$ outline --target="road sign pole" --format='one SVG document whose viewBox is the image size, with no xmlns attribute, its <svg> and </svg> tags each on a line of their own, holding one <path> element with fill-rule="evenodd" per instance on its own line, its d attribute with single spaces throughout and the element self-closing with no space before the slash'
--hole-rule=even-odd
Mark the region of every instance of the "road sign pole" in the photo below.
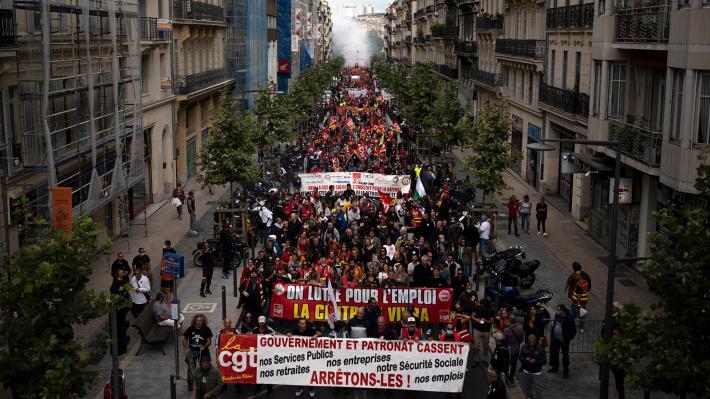
<svg viewBox="0 0 710 399">
<path fill-rule="evenodd" d="M 173 315 L 174 323 L 175 347 L 175 378 L 179 380 L 180 379 L 179 360 L 179 330 L 180 310 L 179 301 L 177 295 L 177 277 L 173 277 L 173 296 L 174 294 L 173 302 L 173 306 L 177 308 L 177 316 Z"/>
</svg>

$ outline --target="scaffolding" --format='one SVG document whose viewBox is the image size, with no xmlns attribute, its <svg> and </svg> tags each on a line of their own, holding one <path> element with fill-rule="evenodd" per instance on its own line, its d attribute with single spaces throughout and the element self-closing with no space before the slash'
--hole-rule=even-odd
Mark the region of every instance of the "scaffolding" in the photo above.
<svg viewBox="0 0 710 399">
<path fill-rule="evenodd" d="M 139 16 L 138 0 L 15 0 L 14 5 L 18 26 L 23 25 L 24 36 L 17 41 L 17 76 L 20 103 L 19 114 L 23 165 L 26 170 L 46 173 L 48 177 L 47 191 L 40 189 L 32 200 L 39 213 L 49 217 L 51 186 L 72 186 L 74 214 L 90 214 L 119 196 L 144 177 L 144 162 L 141 93 Z"/>
</svg>

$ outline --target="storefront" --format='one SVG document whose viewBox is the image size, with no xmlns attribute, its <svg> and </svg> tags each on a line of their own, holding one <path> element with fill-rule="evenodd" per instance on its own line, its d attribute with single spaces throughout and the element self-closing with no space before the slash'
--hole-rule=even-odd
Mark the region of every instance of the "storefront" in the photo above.
<svg viewBox="0 0 710 399">
<path fill-rule="evenodd" d="M 560 197 L 566 202 L 568 210 L 571 210 L 573 194 L 572 196 L 574 175 L 574 155 L 575 143 L 563 142 L 560 145 L 558 179 L 558 192 Z M 574 139 L 576 138 L 574 134 L 552 123 L 551 126 L 560 139 Z"/>
<path fill-rule="evenodd" d="M 186 145 L 186 169 L 187 179 L 192 178 L 196 173 L 196 167 L 197 169 L 196 161 L 196 157 L 197 153 L 195 135 L 187 140 Z"/>
<path fill-rule="evenodd" d="M 539 185 L 540 181 L 543 177 L 541 172 L 543 169 L 543 155 L 539 150 L 527 149 L 527 164 L 526 179 L 527 183 L 533 186 L 537 190 L 539 190 Z M 541 128 L 530 123 L 528 123 L 528 144 L 537 143 L 541 140 Z"/>
</svg>

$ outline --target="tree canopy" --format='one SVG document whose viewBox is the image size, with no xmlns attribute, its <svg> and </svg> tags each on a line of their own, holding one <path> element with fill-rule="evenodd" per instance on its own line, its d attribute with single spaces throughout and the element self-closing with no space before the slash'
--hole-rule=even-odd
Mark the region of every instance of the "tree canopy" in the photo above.
<svg viewBox="0 0 710 399">
<path fill-rule="evenodd" d="M 43 222 L 33 223 L 32 239 L 15 254 L 5 258 L 5 269 L 0 280 L 0 307 L 2 314 L 0 325 L 0 338 L 4 347 L 0 354 L 0 381 L 12 390 L 15 399 L 33 398 L 62 399 L 69 397 L 73 394 L 83 396 L 92 376 L 84 371 L 90 353 L 73 339 L 73 324 L 85 324 L 90 320 L 106 314 L 113 308 L 127 306 L 125 299 L 104 293 L 98 295 L 85 287 L 97 256 L 108 253 L 111 244 L 97 245 L 98 226 L 88 217 L 83 217 L 75 221 L 72 232 L 68 234 L 53 231 Z"/>
<path fill-rule="evenodd" d="M 648 284 L 650 291 L 655 294 L 658 301 L 650 310 L 644 310 L 633 304 L 624 305 L 617 317 L 611 342 L 597 341 L 596 347 L 602 358 L 608 360 L 611 366 L 625 370 L 627 382 L 633 387 L 672 393 L 684 397 L 690 394 L 706 398 L 710 389 L 710 338 L 707 327 L 710 323 L 710 271 L 706 249 L 710 239 L 710 165 L 705 162 L 698 170 L 698 176 L 695 186 L 699 194 L 682 205 L 673 205 L 654 214 L 661 231 L 651 235 L 651 257 L 639 267 Z"/>
</svg>

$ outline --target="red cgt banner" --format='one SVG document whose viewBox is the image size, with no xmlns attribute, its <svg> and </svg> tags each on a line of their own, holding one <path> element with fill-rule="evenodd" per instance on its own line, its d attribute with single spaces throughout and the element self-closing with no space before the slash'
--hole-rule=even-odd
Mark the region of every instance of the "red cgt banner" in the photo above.
<svg viewBox="0 0 710 399">
<path fill-rule="evenodd" d="M 404 288 L 343 288 L 334 290 L 339 311 L 342 319 L 347 320 L 355 316 L 358 308 L 366 306 L 370 298 L 375 297 L 383 311 L 383 315 L 389 323 L 395 323 L 401 319 L 401 315 L 409 305 L 413 305 L 413 314 L 422 322 L 444 323 L 449 321 L 452 301 L 452 289 L 424 288 Z M 270 310 L 271 317 L 296 320 L 294 319 L 304 318 L 315 321 L 327 321 L 330 305 L 327 294 L 327 287 L 299 284 L 290 284 L 276 283 L 274 287 Z"/>
<path fill-rule="evenodd" d="M 224 383 L 256 384 L 257 378 L 257 335 L 253 334 L 246 334 L 240 335 L 220 333 L 219 340 L 219 345 L 217 348 L 217 357 Z"/>
</svg>

